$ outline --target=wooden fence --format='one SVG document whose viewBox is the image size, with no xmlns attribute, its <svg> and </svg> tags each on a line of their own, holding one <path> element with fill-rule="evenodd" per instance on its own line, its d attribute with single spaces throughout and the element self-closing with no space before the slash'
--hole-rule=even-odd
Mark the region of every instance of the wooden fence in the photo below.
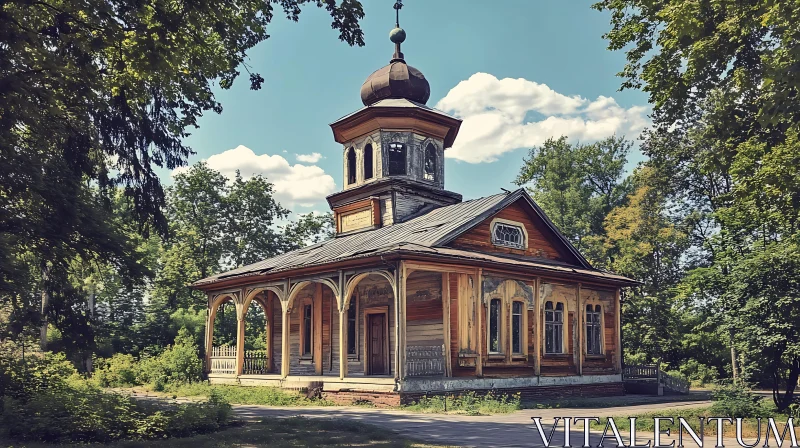
<svg viewBox="0 0 800 448">
<path fill-rule="evenodd" d="M 210 373 L 215 374 L 228 374 L 232 375 L 236 374 L 236 347 L 224 346 L 220 347 L 212 347 L 212 352 L 210 358 L 211 364 L 210 369 Z"/>
</svg>

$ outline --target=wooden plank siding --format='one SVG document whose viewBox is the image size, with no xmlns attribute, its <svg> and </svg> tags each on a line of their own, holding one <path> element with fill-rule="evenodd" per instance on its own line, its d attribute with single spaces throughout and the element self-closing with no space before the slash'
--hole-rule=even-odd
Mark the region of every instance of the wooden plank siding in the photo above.
<svg viewBox="0 0 800 448">
<path fill-rule="evenodd" d="M 566 248 L 559 248 L 559 242 L 554 242 L 550 232 L 542 220 L 529 211 L 529 205 L 517 201 L 482 222 L 475 227 L 456 238 L 449 246 L 460 249 L 530 256 L 531 257 L 544 258 L 570 262 L 576 262 L 573 256 L 567 252 Z M 528 242 L 527 249 L 523 250 L 493 245 L 491 237 L 491 221 L 496 218 L 501 218 L 523 224 L 528 236 Z"/>
</svg>

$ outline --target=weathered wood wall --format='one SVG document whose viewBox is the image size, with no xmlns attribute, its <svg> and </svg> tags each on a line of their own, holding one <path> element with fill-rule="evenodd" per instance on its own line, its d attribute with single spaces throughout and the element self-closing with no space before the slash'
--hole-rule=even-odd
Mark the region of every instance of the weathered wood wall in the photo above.
<svg viewBox="0 0 800 448">
<path fill-rule="evenodd" d="M 391 286 L 385 278 L 377 275 L 370 275 L 362 280 L 355 289 L 355 296 L 351 300 L 357 300 L 358 304 L 357 329 L 357 357 L 348 359 L 347 376 L 354 376 L 365 375 L 366 343 L 366 333 L 365 322 L 368 309 L 388 308 L 388 339 L 390 372 L 394 372 L 395 366 L 395 335 L 394 296 Z"/>
<path fill-rule="evenodd" d="M 495 215 L 488 218 L 477 226 L 455 239 L 449 246 L 464 249 L 521 255 L 565 261 L 576 261 L 572 255 L 557 247 L 550 233 L 546 228 L 544 222 L 538 217 L 529 212 L 528 205 L 519 200 L 499 212 Z M 528 237 L 528 246 L 526 250 L 522 250 L 493 245 L 491 237 L 491 223 L 494 218 L 500 218 L 521 223 L 525 226 Z"/>
<path fill-rule="evenodd" d="M 406 281 L 406 343 L 407 351 L 406 358 L 407 376 L 441 376 L 445 373 L 444 358 L 444 333 L 442 295 L 442 273 L 417 271 L 412 273 Z"/>
</svg>

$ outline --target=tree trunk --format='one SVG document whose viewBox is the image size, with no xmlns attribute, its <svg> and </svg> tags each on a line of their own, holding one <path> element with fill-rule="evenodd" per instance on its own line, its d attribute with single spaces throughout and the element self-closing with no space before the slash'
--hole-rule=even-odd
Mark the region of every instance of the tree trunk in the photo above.
<svg viewBox="0 0 800 448">
<path fill-rule="evenodd" d="M 42 265 L 42 281 L 41 304 L 40 348 L 43 350 L 47 350 L 47 333 L 48 327 L 47 312 L 49 305 L 50 297 L 48 281 L 49 283 L 49 268 L 45 261 Z"/>
<path fill-rule="evenodd" d="M 95 312 L 95 289 L 93 285 L 88 298 L 88 307 L 90 318 L 93 320 Z M 87 373 L 91 373 L 93 369 L 93 351 L 89 351 L 84 354 L 84 362 L 85 368 Z"/>
</svg>

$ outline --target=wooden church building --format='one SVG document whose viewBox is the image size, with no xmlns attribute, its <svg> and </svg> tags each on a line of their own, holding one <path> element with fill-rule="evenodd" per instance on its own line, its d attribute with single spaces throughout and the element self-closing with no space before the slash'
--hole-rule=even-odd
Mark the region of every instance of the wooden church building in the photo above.
<svg viewBox="0 0 800 448">
<path fill-rule="evenodd" d="M 635 284 L 634 280 L 593 268 L 559 231 L 524 189 L 466 201 L 459 194 L 445 189 L 444 152 L 453 145 L 462 121 L 425 105 L 431 95 L 428 82 L 420 71 L 408 65 L 399 49 L 406 33 L 397 26 L 390 34 L 396 50 L 389 64 L 370 75 L 361 88 L 363 108 L 332 123 L 334 139 L 343 146 L 344 189 L 327 198 L 335 216 L 336 236 L 330 240 L 200 280 L 192 286 L 208 293 L 206 368 L 210 382 L 316 389 L 325 397 L 343 403 L 366 399 L 381 404 L 403 403 L 425 394 L 455 393 L 468 390 L 519 393 L 526 397 L 622 395 L 620 327 L 620 288 Z M 245 314 L 256 301 L 266 314 L 266 354 L 251 356 L 244 348 Z M 214 347 L 214 321 L 221 303 L 233 301 L 238 317 L 237 347 Z"/>
</svg>

